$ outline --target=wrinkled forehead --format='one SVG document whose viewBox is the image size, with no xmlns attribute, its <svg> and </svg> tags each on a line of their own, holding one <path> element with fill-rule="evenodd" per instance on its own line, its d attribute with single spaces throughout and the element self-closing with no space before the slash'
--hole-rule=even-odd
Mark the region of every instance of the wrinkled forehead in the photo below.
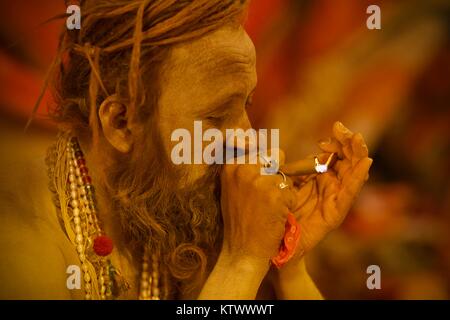
<svg viewBox="0 0 450 320">
<path fill-rule="evenodd" d="M 181 44 L 173 48 L 167 61 L 165 70 L 170 72 L 176 78 L 190 77 L 192 81 L 200 81 L 205 82 L 204 80 L 218 81 L 221 79 L 244 74 L 249 74 L 253 72 L 256 64 L 256 55 L 253 43 L 243 28 L 239 25 L 229 25 L 193 41 Z"/>
</svg>

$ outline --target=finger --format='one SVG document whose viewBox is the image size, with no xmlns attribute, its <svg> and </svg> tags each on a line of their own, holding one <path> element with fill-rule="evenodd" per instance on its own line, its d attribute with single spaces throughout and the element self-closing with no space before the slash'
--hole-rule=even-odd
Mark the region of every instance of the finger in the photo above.
<svg viewBox="0 0 450 320">
<path fill-rule="evenodd" d="M 309 200 L 312 195 L 314 188 L 314 180 L 309 180 L 308 182 L 303 185 L 300 189 L 294 189 L 296 193 L 299 208 L 300 207 L 302 207 Z"/>
<path fill-rule="evenodd" d="M 352 149 L 353 153 L 353 156 L 359 160 L 360 159 L 368 157 L 368 149 L 363 137 L 360 133 L 358 133 L 353 136 L 351 144 Z"/>
<path fill-rule="evenodd" d="M 348 129 L 340 122 L 339 121 L 335 123 L 333 127 L 333 132 L 334 136 L 340 143 L 344 145 L 350 143 L 352 136 L 353 138 L 353 133 Z"/>
<path fill-rule="evenodd" d="M 339 158 L 343 159 L 343 152 L 341 143 L 334 138 L 330 138 L 328 139 L 319 141 L 318 145 L 321 150 L 327 153 L 337 153 Z"/>
<path fill-rule="evenodd" d="M 297 193 L 298 192 L 296 188 L 294 187 L 294 183 L 292 179 L 288 177 L 283 177 L 283 176 L 279 174 L 279 178 L 280 178 L 278 183 L 277 186 L 281 191 L 282 196 L 284 200 L 284 204 L 287 206 L 290 211 L 291 212 L 295 212 L 300 206 L 300 200 Z"/>
<path fill-rule="evenodd" d="M 328 190 L 330 186 L 338 183 L 336 175 L 332 171 L 328 171 L 327 173 L 322 174 L 317 177 L 319 194 L 325 194 L 326 197 L 327 188 Z"/>
<path fill-rule="evenodd" d="M 280 173 L 279 173 L 275 176 L 277 177 L 277 181 L 276 183 L 277 187 L 283 190 L 286 189 L 294 189 L 294 181 L 289 177 L 285 175 L 284 176 Z M 287 188 L 286 186 L 287 184 Z"/>
<path fill-rule="evenodd" d="M 337 161 L 333 168 L 336 171 L 338 179 L 341 180 L 343 179 L 346 174 L 352 167 L 350 160 L 346 159 L 345 160 L 341 160 Z"/>
<path fill-rule="evenodd" d="M 299 210 L 300 212 L 293 213 L 299 216 L 299 218 L 305 218 L 311 215 L 314 211 L 314 210 L 317 206 L 319 200 L 318 195 L 318 191 L 317 180 L 315 179 L 311 181 L 312 183 L 312 191 L 306 202 L 301 206 L 301 210 Z"/>
<path fill-rule="evenodd" d="M 336 203 L 337 199 L 337 198 L 336 194 L 330 194 L 330 195 L 326 197 L 323 206 L 323 217 L 326 223 L 329 230 L 335 229 L 337 227 L 341 224 L 347 213 L 343 214 L 342 214 L 338 211 Z"/>
<path fill-rule="evenodd" d="M 330 196 L 334 194 L 337 195 L 339 191 L 339 186 L 337 180 L 332 180 L 334 181 L 330 181 L 325 188 L 324 193 L 324 198 L 326 199 Z"/>
<path fill-rule="evenodd" d="M 360 160 L 351 173 L 346 175 L 343 180 L 341 189 L 338 194 L 337 203 L 338 209 L 340 213 L 345 214 L 350 208 L 356 196 L 357 196 L 366 180 L 367 175 L 372 164 L 373 160 L 369 158 L 365 158 Z"/>
<path fill-rule="evenodd" d="M 299 201 L 296 193 L 294 189 L 288 188 L 281 190 L 281 195 L 283 200 L 283 204 L 288 208 L 290 212 L 294 212 L 298 210 L 299 206 Z"/>
<path fill-rule="evenodd" d="M 293 184 L 296 189 L 299 189 L 303 187 L 310 179 L 307 178 L 310 176 L 292 176 L 291 179 L 293 180 Z"/>
<path fill-rule="evenodd" d="M 350 144 L 345 144 L 342 148 L 344 156 L 344 158 L 351 160 L 353 157 L 353 153 L 352 148 Z"/>
<path fill-rule="evenodd" d="M 293 186 L 293 181 L 288 177 L 284 177 L 280 174 L 275 175 L 266 175 L 261 177 L 261 182 L 263 180 L 266 187 L 265 192 L 267 192 L 271 195 L 274 195 L 277 200 L 281 198 L 281 202 L 288 208 L 292 211 L 297 208 L 297 199 Z"/>
</svg>

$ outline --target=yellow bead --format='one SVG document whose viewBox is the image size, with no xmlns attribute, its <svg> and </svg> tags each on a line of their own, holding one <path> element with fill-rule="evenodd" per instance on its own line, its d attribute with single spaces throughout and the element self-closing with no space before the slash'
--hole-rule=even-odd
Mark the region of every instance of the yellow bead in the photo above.
<svg viewBox="0 0 450 320">
<path fill-rule="evenodd" d="M 75 217 L 79 217 L 80 213 L 80 212 L 79 208 L 74 208 L 72 211 L 72 212 Z"/>
<path fill-rule="evenodd" d="M 141 285 L 140 283 L 142 289 L 147 289 L 149 285 L 148 281 L 141 281 Z"/>
<path fill-rule="evenodd" d="M 77 234 L 76 237 L 76 243 L 78 244 L 82 244 L 83 242 L 83 235 L 79 234 Z"/>
<path fill-rule="evenodd" d="M 79 201 L 77 200 L 72 200 L 71 202 L 71 206 L 74 208 L 78 208 L 79 206 Z"/>
</svg>

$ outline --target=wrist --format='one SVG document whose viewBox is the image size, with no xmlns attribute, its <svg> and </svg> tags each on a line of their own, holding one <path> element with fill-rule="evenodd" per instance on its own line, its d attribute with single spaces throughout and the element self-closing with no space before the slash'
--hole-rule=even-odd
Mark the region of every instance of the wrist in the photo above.
<svg viewBox="0 0 450 320">
<path fill-rule="evenodd" d="M 269 268 L 269 262 L 264 263 L 260 260 L 240 255 L 233 255 L 223 250 L 220 254 L 213 270 L 209 276 L 199 296 L 199 299 L 226 299 L 231 300 L 238 299 L 242 300 L 255 299 L 258 290 Z"/>
<path fill-rule="evenodd" d="M 261 281 L 267 273 L 270 267 L 270 262 L 268 259 L 264 259 L 247 255 L 240 254 L 236 254 L 232 253 L 225 249 L 222 249 L 218 259 L 217 264 L 221 265 L 223 268 L 237 270 L 235 271 L 244 274 L 250 274 L 257 278 L 261 278 Z"/>
<path fill-rule="evenodd" d="M 323 297 L 311 278 L 307 271 L 304 258 L 291 261 L 283 267 L 275 272 L 271 280 L 278 299 L 299 300 L 310 299 L 317 300 L 321 300 Z"/>
<path fill-rule="evenodd" d="M 307 271 L 304 257 L 299 258 L 291 260 L 285 265 L 281 268 L 277 270 L 276 275 L 277 273 L 278 280 L 285 280 L 289 281 L 291 279 L 308 276 L 308 272 Z"/>
</svg>

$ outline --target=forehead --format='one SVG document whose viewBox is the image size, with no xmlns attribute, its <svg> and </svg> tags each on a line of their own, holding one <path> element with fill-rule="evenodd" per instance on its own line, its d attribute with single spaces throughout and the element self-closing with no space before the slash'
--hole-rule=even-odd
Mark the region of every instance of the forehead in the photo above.
<svg viewBox="0 0 450 320">
<path fill-rule="evenodd" d="M 181 44 L 175 47 L 168 62 L 174 65 L 189 65 L 193 67 L 200 67 L 207 66 L 209 71 L 211 67 L 215 67 L 219 68 L 233 65 L 234 63 L 238 63 L 254 65 L 256 59 L 254 45 L 243 28 L 239 25 L 228 25 L 220 29 L 205 36 L 191 42 Z"/>
<path fill-rule="evenodd" d="M 224 91 L 239 90 L 243 91 L 252 90 L 256 83 L 256 73 L 255 69 L 256 57 L 254 45 L 244 29 L 239 26 L 229 25 L 196 40 L 178 45 L 174 47 L 164 65 L 162 73 L 162 79 L 163 88 L 177 90 L 177 98 L 187 94 L 191 96 L 184 98 L 197 99 L 196 95 L 205 94 L 206 92 L 219 94 Z"/>
</svg>

